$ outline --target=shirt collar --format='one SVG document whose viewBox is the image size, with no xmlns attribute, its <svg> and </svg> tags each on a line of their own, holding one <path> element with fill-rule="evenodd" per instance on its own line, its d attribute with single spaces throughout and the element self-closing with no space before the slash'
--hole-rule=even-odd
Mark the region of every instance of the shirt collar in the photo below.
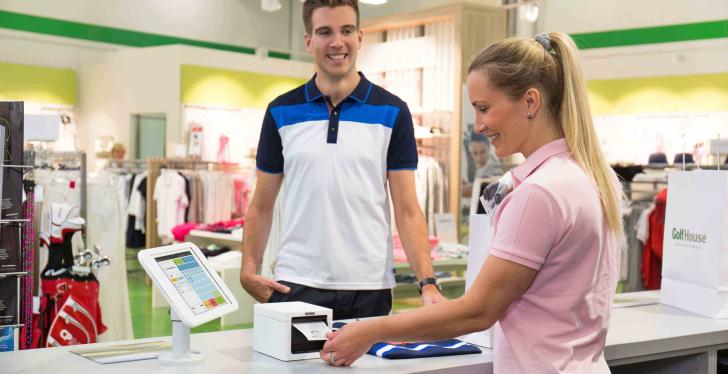
<svg viewBox="0 0 728 374">
<path fill-rule="evenodd" d="M 571 151 L 564 138 L 561 138 L 544 145 L 531 154 L 525 161 L 513 169 L 512 173 L 514 180 L 514 187 L 517 186 L 543 164 L 547 160 L 553 156 L 570 153 Z"/>
<path fill-rule="evenodd" d="M 365 77 L 363 73 L 359 72 L 360 80 L 357 86 L 348 97 L 360 103 L 366 103 L 367 100 L 371 92 L 372 87 L 372 83 Z M 323 96 L 323 95 L 315 84 L 316 73 L 305 85 L 306 98 L 307 102 L 315 101 Z"/>
</svg>

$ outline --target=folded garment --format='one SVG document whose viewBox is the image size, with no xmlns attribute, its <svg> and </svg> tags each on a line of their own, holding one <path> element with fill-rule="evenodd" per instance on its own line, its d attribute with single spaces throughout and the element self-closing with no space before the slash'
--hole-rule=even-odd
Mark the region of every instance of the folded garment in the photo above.
<svg viewBox="0 0 728 374">
<path fill-rule="evenodd" d="M 202 248 L 200 249 L 204 256 L 208 258 L 210 257 L 214 257 L 219 255 L 230 251 L 231 250 L 228 246 L 222 247 L 219 246 L 214 244 L 207 247 Z"/>
<path fill-rule="evenodd" d="M 185 241 L 185 237 L 191 231 L 201 226 L 196 223 L 185 223 L 174 226 L 172 230 L 175 240 L 181 242 Z"/>
<path fill-rule="evenodd" d="M 427 342 L 398 343 L 389 343 L 385 342 L 375 343 L 368 352 L 369 354 L 388 359 L 407 359 L 418 358 L 435 357 L 482 353 L 478 347 L 457 339 L 446 340 Z"/>
<path fill-rule="evenodd" d="M 244 221 L 245 220 L 242 218 L 226 221 L 221 221 L 204 225 L 201 229 L 203 230 L 216 232 L 220 232 L 220 230 L 226 230 L 235 228 L 240 227 L 244 225 Z"/>
<path fill-rule="evenodd" d="M 414 342 L 404 343 L 382 342 L 376 343 L 369 349 L 368 354 L 389 359 L 406 359 L 436 357 L 471 354 L 478 354 L 482 351 L 476 346 L 457 339 L 424 342 Z M 334 330 L 340 329 L 347 324 L 343 322 L 334 322 L 332 326 Z"/>
</svg>

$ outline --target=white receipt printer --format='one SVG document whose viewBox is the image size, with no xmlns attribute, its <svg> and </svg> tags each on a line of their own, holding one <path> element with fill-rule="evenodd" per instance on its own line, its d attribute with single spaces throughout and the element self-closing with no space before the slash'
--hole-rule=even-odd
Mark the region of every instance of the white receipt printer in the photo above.
<svg viewBox="0 0 728 374">
<path fill-rule="evenodd" d="M 288 361 L 319 358 L 319 353 L 326 341 L 325 333 L 331 330 L 332 314 L 331 309 L 303 302 L 280 302 L 282 303 L 254 304 L 254 320 L 253 347 L 255 351 L 265 354 L 284 361 Z"/>
</svg>

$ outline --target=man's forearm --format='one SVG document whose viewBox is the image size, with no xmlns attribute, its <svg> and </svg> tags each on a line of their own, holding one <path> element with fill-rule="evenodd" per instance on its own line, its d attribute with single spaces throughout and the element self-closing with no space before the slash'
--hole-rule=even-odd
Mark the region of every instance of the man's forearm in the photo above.
<svg viewBox="0 0 728 374">
<path fill-rule="evenodd" d="M 252 208 L 246 216 L 243 243 L 243 254 L 242 267 L 241 271 L 248 274 L 257 274 L 265 250 L 271 227 L 273 215 L 271 211 L 263 211 Z"/>
<path fill-rule="evenodd" d="M 430 277 L 434 275 L 430 253 L 426 226 L 422 213 L 418 211 L 411 213 L 402 213 L 396 214 L 396 221 L 399 235 L 407 256 L 409 262 L 418 280 Z"/>
</svg>

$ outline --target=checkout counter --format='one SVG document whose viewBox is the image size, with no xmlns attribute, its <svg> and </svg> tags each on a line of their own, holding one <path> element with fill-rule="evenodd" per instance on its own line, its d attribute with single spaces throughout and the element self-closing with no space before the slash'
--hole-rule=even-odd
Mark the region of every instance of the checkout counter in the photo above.
<svg viewBox="0 0 728 374">
<path fill-rule="evenodd" d="M 183 367 L 162 366 L 157 360 L 148 360 L 102 365 L 69 352 L 79 346 L 0 353 L 1 371 L 5 373 L 38 373 L 71 374 L 96 372 L 113 373 L 204 373 L 216 372 L 247 373 L 397 373 L 424 373 L 428 372 L 449 373 L 492 373 L 492 350 L 482 349 L 482 354 L 403 360 L 388 360 L 366 354 L 349 369 L 329 366 L 319 359 L 283 362 L 253 350 L 253 329 L 192 334 L 190 346 L 204 354 L 204 361 L 198 365 Z M 613 373 L 717 373 L 717 355 L 728 348 L 728 320 L 708 318 L 658 303 L 660 293 L 653 291 L 617 295 L 611 319 L 605 355 Z M 115 345 L 121 342 L 97 343 L 93 346 Z M 134 342 L 159 340 L 158 337 Z"/>
</svg>

